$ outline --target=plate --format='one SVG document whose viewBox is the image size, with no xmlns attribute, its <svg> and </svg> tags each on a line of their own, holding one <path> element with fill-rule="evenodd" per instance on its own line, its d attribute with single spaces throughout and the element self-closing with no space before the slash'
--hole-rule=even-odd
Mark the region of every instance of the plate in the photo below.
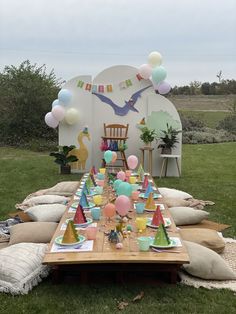
<svg viewBox="0 0 236 314">
<path fill-rule="evenodd" d="M 85 209 L 89 209 L 95 207 L 95 204 L 91 202 L 89 202 L 89 206 L 87 207 L 82 207 Z M 71 204 L 73 205 L 69 206 L 76 209 L 77 208 L 79 203 L 77 202 L 73 203 Z"/>
<path fill-rule="evenodd" d="M 161 198 L 161 195 L 159 194 L 154 193 L 153 197 L 154 199 Z M 140 193 L 139 196 L 140 198 L 144 198 L 146 199 L 149 197 L 145 197 L 145 193 Z"/>
<path fill-rule="evenodd" d="M 172 248 L 177 246 L 177 243 L 174 239 L 170 238 L 171 243 L 170 244 L 166 246 L 162 246 L 158 245 L 150 244 L 150 247 L 159 248 Z"/>
<path fill-rule="evenodd" d="M 146 212 L 150 212 L 154 213 L 156 211 L 156 207 L 155 209 L 148 209 L 144 208 L 144 209 Z M 155 204 L 156 206 L 159 205 L 160 206 L 160 210 L 164 210 L 165 209 L 164 204 Z"/>
<path fill-rule="evenodd" d="M 152 218 L 147 218 L 147 224 L 145 224 L 149 227 L 157 229 L 158 227 L 159 226 L 153 225 L 151 224 Z M 169 227 L 171 225 L 171 221 L 170 218 L 164 218 L 165 227 Z"/>
<path fill-rule="evenodd" d="M 88 196 L 86 197 L 97 195 L 95 194 L 99 194 L 95 191 L 93 190 L 90 190 L 90 194 L 85 195 Z M 78 191 L 75 193 L 77 196 L 81 196 L 82 190 Z"/>
<path fill-rule="evenodd" d="M 90 218 L 87 218 L 86 216 L 87 222 L 86 223 L 80 224 L 75 224 L 74 222 L 75 227 L 85 227 L 92 223 L 94 221 Z M 74 219 L 71 218 L 69 219 L 67 219 L 66 222 L 67 223 L 72 220 Z"/>
<path fill-rule="evenodd" d="M 59 236 L 55 238 L 55 243 L 61 246 L 67 246 L 76 245 L 84 242 L 87 239 L 84 236 L 80 235 L 79 236 L 79 241 L 71 243 L 62 243 L 63 236 Z"/>
</svg>

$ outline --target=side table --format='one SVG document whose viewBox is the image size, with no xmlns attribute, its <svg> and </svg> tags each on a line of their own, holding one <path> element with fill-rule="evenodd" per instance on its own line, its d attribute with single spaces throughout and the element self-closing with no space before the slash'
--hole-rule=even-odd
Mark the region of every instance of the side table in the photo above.
<svg viewBox="0 0 236 314">
<path fill-rule="evenodd" d="M 144 163 L 145 151 L 149 152 L 148 153 L 148 171 L 151 176 L 152 176 L 152 153 L 154 149 L 155 148 L 149 147 L 142 147 L 144 148 L 140 148 L 141 152 L 141 163 L 143 166 L 144 168 Z"/>
<path fill-rule="evenodd" d="M 168 161 L 168 159 L 172 159 L 174 158 L 176 162 L 178 173 L 180 178 L 180 170 L 178 160 L 179 157 L 180 159 L 180 155 L 173 155 L 165 154 L 161 154 L 160 157 L 163 158 L 161 170 L 160 175 L 160 179 L 162 176 L 162 174 L 165 168 L 165 176 L 167 175 Z"/>
</svg>

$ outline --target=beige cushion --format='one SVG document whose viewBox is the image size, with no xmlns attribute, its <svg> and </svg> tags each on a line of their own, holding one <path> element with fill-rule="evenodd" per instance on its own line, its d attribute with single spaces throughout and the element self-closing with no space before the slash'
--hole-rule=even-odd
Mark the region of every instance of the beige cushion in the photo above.
<svg viewBox="0 0 236 314">
<path fill-rule="evenodd" d="M 160 193 L 163 197 L 172 198 L 186 199 L 193 198 L 192 195 L 189 194 L 183 191 L 169 188 L 161 187 L 159 188 L 158 189 Z"/>
<path fill-rule="evenodd" d="M 6 247 L 8 247 L 8 243 L 10 242 L 0 242 L 0 250 Z"/>
<path fill-rule="evenodd" d="M 45 204 L 43 205 L 39 205 L 31 207 L 25 211 L 26 214 L 30 216 L 33 221 L 37 221 L 54 222 L 59 222 L 66 209 L 66 206 L 61 204 Z"/>
<path fill-rule="evenodd" d="M 63 181 L 58 183 L 54 186 L 48 189 L 43 193 L 45 194 L 49 194 L 53 195 L 54 194 L 59 195 L 63 195 L 67 196 L 72 195 L 74 194 L 78 187 L 79 182 L 77 181 Z"/>
<path fill-rule="evenodd" d="M 190 264 L 184 264 L 183 266 L 185 270 L 190 274 L 197 277 L 204 279 L 223 280 L 232 280 L 236 279 L 236 275 L 229 267 L 223 259 L 218 254 L 211 250 L 199 244 L 187 241 L 183 241 L 188 251 L 189 256 L 190 260 Z"/>
<path fill-rule="evenodd" d="M 170 207 L 169 210 L 174 221 L 177 226 L 180 225 L 187 225 L 196 224 L 200 223 L 203 219 L 206 219 L 209 214 L 208 212 L 201 210 L 196 210 L 190 207 Z"/>
<path fill-rule="evenodd" d="M 36 285 L 40 282 L 42 277 L 47 277 L 49 268 L 48 266 L 42 265 L 42 262 L 47 246 L 46 244 L 20 243 L 21 244 L 16 244 L 0 250 L 0 291 L 2 292 L 14 294 L 27 294 L 32 287 Z"/>
<path fill-rule="evenodd" d="M 186 207 L 190 205 L 190 202 L 189 201 L 178 198 L 163 197 L 162 199 L 163 203 L 164 203 L 169 207 L 181 206 L 185 206 Z"/>
<path fill-rule="evenodd" d="M 9 245 L 11 245 L 23 242 L 40 243 L 49 243 L 54 234 L 58 224 L 54 222 L 26 222 L 28 223 L 23 223 L 12 226 L 10 230 L 10 240 Z"/>
<path fill-rule="evenodd" d="M 15 208 L 24 210 L 26 209 L 33 206 L 43 204 L 55 204 L 53 203 L 61 204 L 65 204 L 68 202 L 69 198 L 59 195 L 42 195 L 38 196 L 35 196 L 25 200 L 20 204 L 16 204 Z"/>
<path fill-rule="evenodd" d="M 180 229 L 180 234 L 183 240 L 191 241 L 192 242 L 197 243 L 215 251 L 215 252 L 220 253 L 224 250 L 225 246 L 225 242 L 224 241 L 215 230 L 200 228 L 192 228 L 188 229 Z"/>
</svg>

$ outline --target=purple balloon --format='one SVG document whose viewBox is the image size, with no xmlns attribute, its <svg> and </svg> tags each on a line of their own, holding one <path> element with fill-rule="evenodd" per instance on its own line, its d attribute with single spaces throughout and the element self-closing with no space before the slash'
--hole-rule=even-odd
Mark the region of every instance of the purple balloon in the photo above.
<svg viewBox="0 0 236 314">
<path fill-rule="evenodd" d="M 52 128 L 56 128 L 57 127 L 59 122 L 55 119 L 51 112 L 48 112 L 45 116 L 45 122 L 48 126 Z"/>
<path fill-rule="evenodd" d="M 169 93 L 171 89 L 171 88 L 170 84 L 165 81 L 160 82 L 157 86 L 157 89 L 159 93 L 164 95 L 165 94 Z"/>
</svg>

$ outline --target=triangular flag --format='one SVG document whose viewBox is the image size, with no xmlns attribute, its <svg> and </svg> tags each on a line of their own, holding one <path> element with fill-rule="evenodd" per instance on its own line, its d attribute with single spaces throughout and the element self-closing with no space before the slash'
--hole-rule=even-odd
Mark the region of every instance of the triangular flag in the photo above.
<svg viewBox="0 0 236 314">
<path fill-rule="evenodd" d="M 86 195 L 84 191 L 82 189 L 82 192 L 79 204 L 84 208 L 88 208 L 89 207 L 89 203 Z"/>
<path fill-rule="evenodd" d="M 149 181 L 148 183 L 148 175 L 145 175 L 144 178 L 142 186 L 142 189 L 147 189 Z"/>
<path fill-rule="evenodd" d="M 75 228 L 74 224 L 72 220 L 69 220 L 64 234 L 62 239 L 62 243 L 74 243 L 79 241 L 79 237 L 75 229 Z"/>
<path fill-rule="evenodd" d="M 164 224 L 161 224 L 157 230 L 154 240 L 153 244 L 159 246 L 168 246 L 171 242 L 164 226 Z"/>
<path fill-rule="evenodd" d="M 153 198 L 153 192 L 151 192 L 148 197 L 145 205 L 145 209 L 148 209 L 155 210 L 156 206 L 155 202 Z"/>
<path fill-rule="evenodd" d="M 153 192 L 153 189 L 150 183 L 148 183 L 148 185 L 144 195 L 145 198 L 148 198 L 149 194 Z"/>
<path fill-rule="evenodd" d="M 87 222 L 87 220 L 84 213 L 82 206 L 79 204 L 78 204 L 75 215 L 73 219 L 73 222 L 76 224 L 82 224 Z"/>
<path fill-rule="evenodd" d="M 156 226 L 160 226 L 161 224 L 165 224 L 164 221 L 160 208 L 160 205 L 157 205 L 156 211 L 154 212 L 152 220 L 151 225 Z"/>
</svg>

